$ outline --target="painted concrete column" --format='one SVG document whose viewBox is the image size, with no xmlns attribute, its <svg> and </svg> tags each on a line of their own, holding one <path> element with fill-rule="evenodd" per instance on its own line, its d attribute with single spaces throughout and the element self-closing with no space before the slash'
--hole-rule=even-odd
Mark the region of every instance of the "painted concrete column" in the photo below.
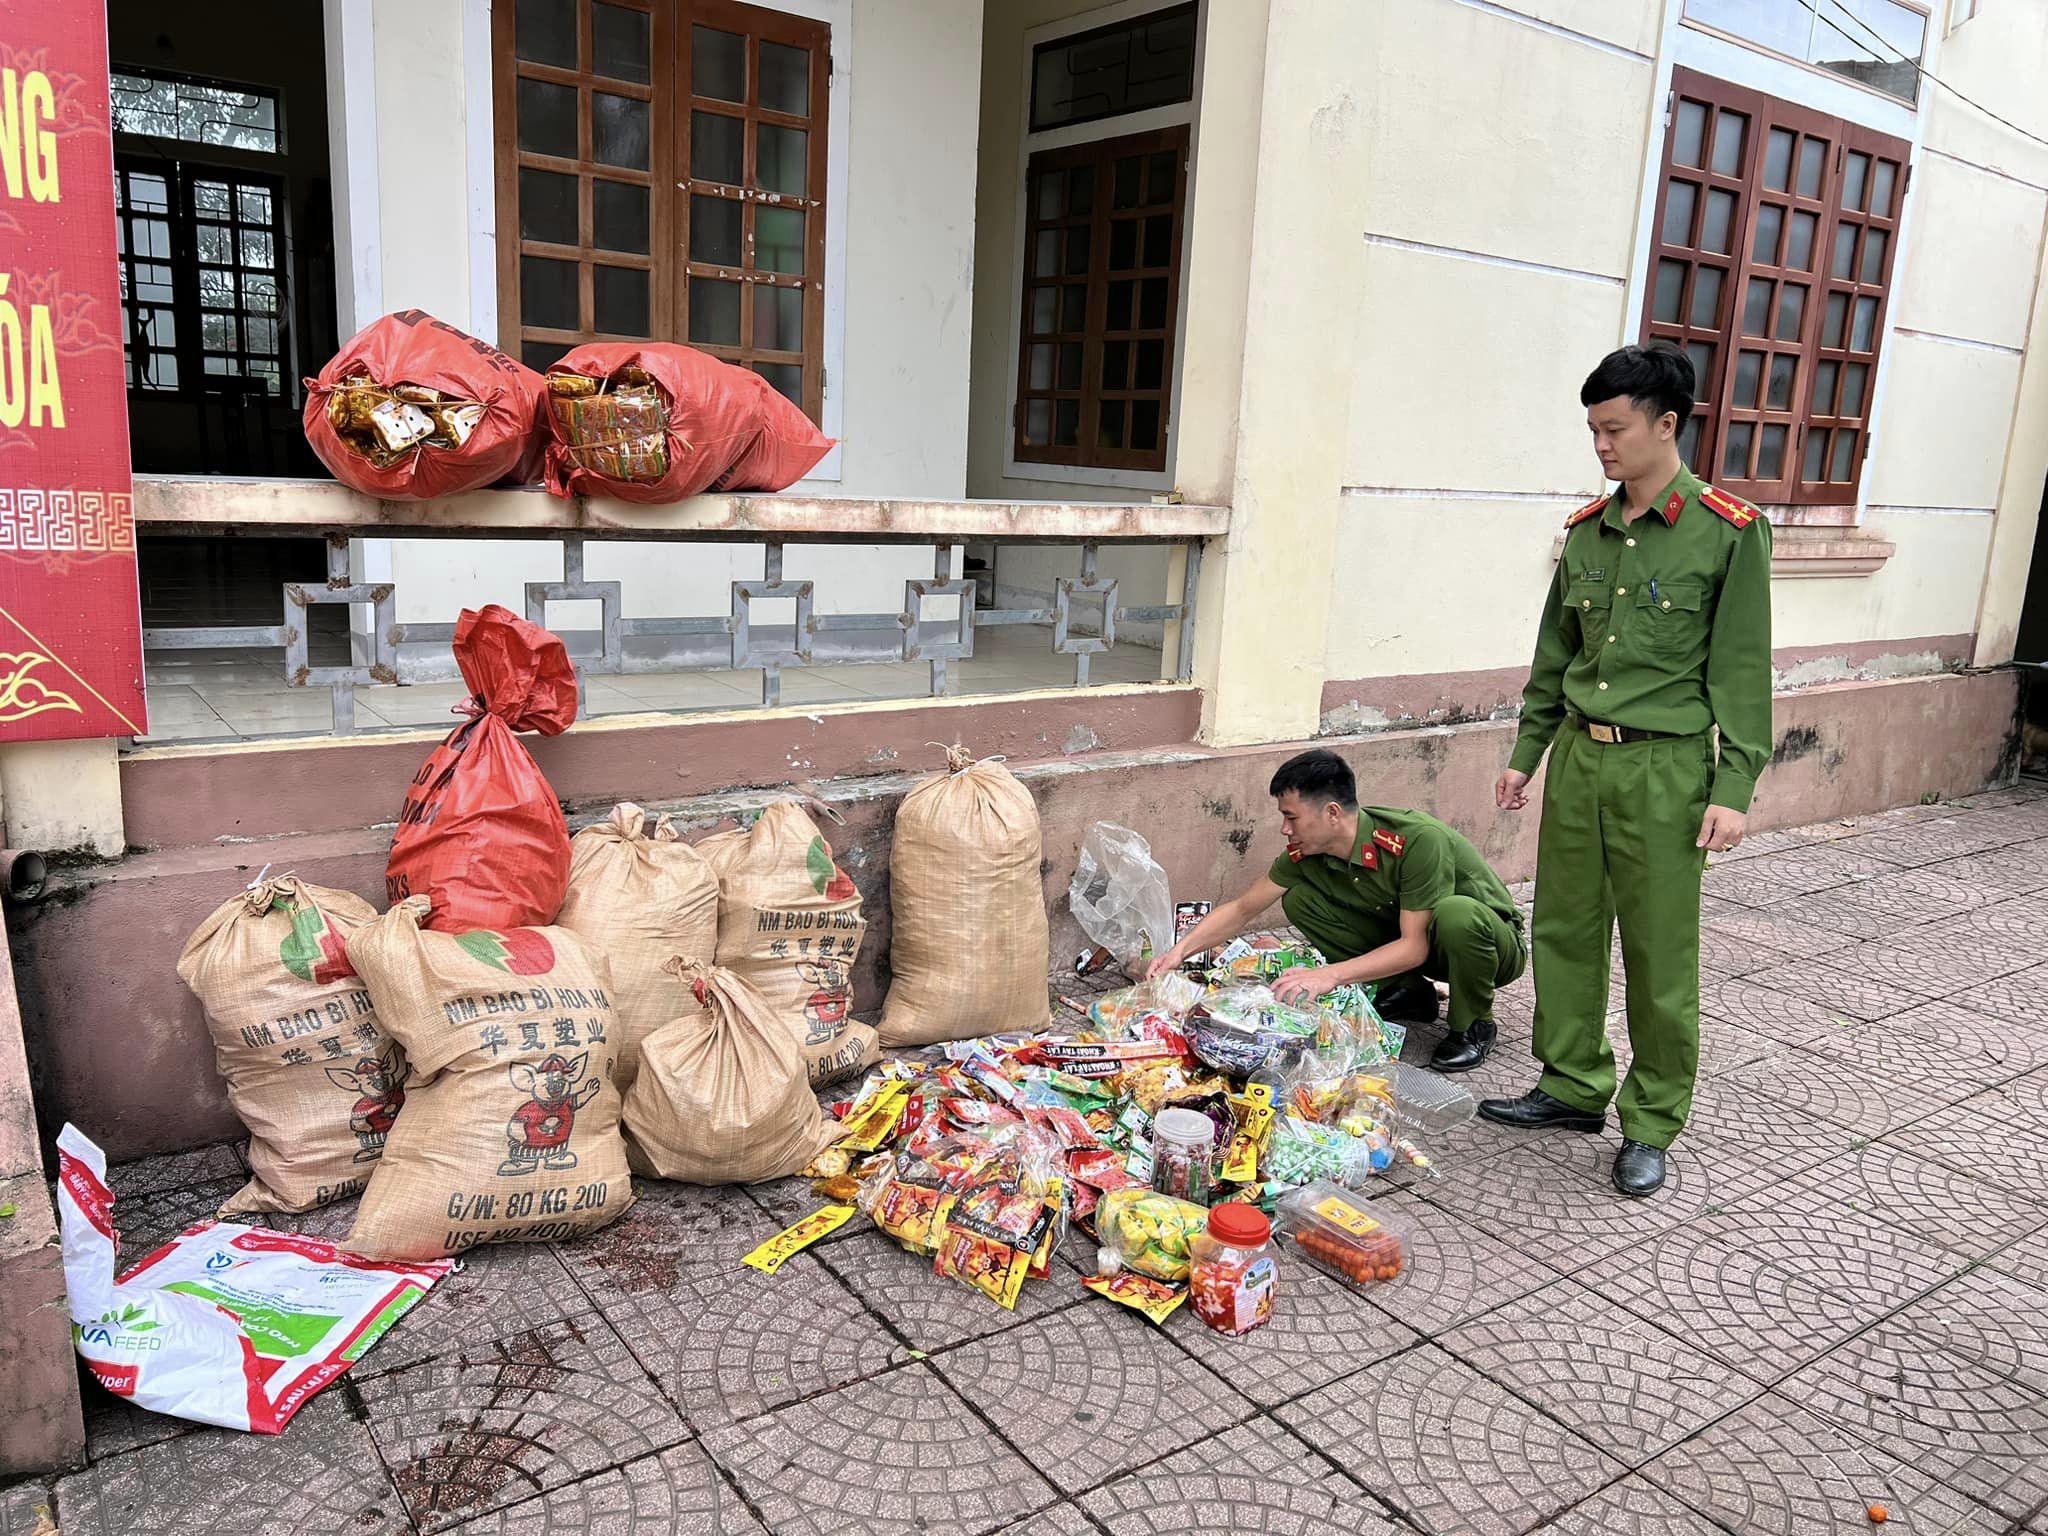
<svg viewBox="0 0 2048 1536">
<path fill-rule="evenodd" d="M 2032 561 L 2044 493 L 2048 488 L 2048 261 L 2037 254 L 2032 310 L 1988 554 L 1971 661 L 1980 668 L 2012 661 Z M 2044 224 L 2041 252 L 2048 255 L 2048 224 Z"/>
<path fill-rule="evenodd" d="M 0 747 L 0 821 L 4 821 L 4 847 L 41 852 L 89 852 L 106 858 L 120 855 L 126 846 L 117 749 L 113 739 L 80 741 L 23 742 Z"/>
<path fill-rule="evenodd" d="M 1273 0 L 1266 37 L 1242 365 L 1235 454 L 1230 477 L 1232 529 L 1206 570 L 1198 620 L 1197 677 L 1205 689 L 1202 739 L 1223 746 L 1309 737 L 1318 729 L 1329 612 L 1340 578 L 1333 566 L 1349 409 L 1367 194 L 1364 147 L 1371 129 L 1370 68 L 1379 31 L 1378 8 L 1328 0 Z"/>
</svg>

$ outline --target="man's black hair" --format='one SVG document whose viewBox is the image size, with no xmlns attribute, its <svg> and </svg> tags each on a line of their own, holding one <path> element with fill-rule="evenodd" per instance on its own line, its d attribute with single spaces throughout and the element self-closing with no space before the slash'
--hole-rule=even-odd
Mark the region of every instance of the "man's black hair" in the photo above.
<svg viewBox="0 0 2048 1536">
<path fill-rule="evenodd" d="M 1357 787 L 1353 770 L 1334 752 L 1323 748 L 1299 754 L 1281 765 L 1271 779 L 1268 793 L 1276 798 L 1290 790 L 1309 803 L 1334 803 L 1348 811 L 1357 807 Z"/>
<path fill-rule="evenodd" d="M 1666 412 L 1675 412 L 1681 429 L 1692 412 L 1696 394 L 1696 378 L 1693 364 L 1683 352 L 1668 343 L 1658 342 L 1645 346 L 1626 346 L 1607 355 L 1585 380 L 1580 393 L 1581 405 L 1588 407 L 1624 395 L 1654 423 Z"/>
</svg>

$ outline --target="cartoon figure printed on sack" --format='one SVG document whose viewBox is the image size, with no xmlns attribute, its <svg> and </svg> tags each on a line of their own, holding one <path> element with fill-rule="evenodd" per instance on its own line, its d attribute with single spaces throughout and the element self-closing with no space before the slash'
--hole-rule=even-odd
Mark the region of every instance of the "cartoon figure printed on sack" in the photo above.
<svg viewBox="0 0 2048 1536">
<path fill-rule="evenodd" d="M 799 961 L 796 966 L 799 977 L 817 989 L 805 1001 L 803 1011 L 809 1027 L 805 1045 L 817 1045 L 831 1042 L 847 1022 L 850 1007 L 849 996 L 850 969 L 843 962 L 822 961 Z"/>
<path fill-rule="evenodd" d="M 359 1149 L 352 1160 L 359 1163 L 379 1160 L 389 1133 L 405 1101 L 403 1082 L 407 1070 L 400 1065 L 395 1044 L 379 1055 L 360 1057 L 352 1067 L 327 1067 L 326 1076 L 338 1087 L 358 1095 L 351 1112 L 350 1128 L 359 1141 Z"/>
<path fill-rule="evenodd" d="M 568 1144 L 577 1110 L 590 1102 L 602 1088 L 597 1075 L 586 1076 L 587 1052 L 570 1059 L 552 1053 L 536 1068 L 520 1061 L 509 1064 L 512 1085 L 530 1096 L 516 1108 L 507 1125 L 508 1156 L 497 1172 L 501 1175 L 524 1175 L 541 1166 L 553 1171 L 571 1169 L 578 1165 L 578 1156 Z"/>
</svg>

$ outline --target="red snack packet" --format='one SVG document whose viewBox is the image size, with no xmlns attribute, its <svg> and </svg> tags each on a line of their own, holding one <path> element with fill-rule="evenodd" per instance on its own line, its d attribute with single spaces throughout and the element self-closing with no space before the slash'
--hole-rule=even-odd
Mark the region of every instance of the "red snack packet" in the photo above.
<svg viewBox="0 0 2048 1536">
<path fill-rule="evenodd" d="M 351 338 L 307 386 L 302 421 L 310 447 L 338 480 L 354 489 L 384 499 L 432 499 L 502 482 L 522 483 L 539 478 L 546 431 L 538 420 L 545 386 L 540 374 L 482 341 L 415 309 L 382 317 Z M 368 431 L 344 433 L 349 401 L 334 399 L 355 379 L 368 379 L 382 391 L 406 385 L 437 393 L 451 409 L 467 403 L 482 410 L 462 417 L 467 435 L 455 445 L 443 433 L 404 448 L 382 464 L 357 444 L 374 438 Z M 427 403 L 421 413 L 431 416 L 440 407 Z"/>
<path fill-rule="evenodd" d="M 539 927 L 554 923 L 565 898 L 570 860 L 569 840 L 560 802 L 515 731 L 557 735 L 575 721 L 577 701 L 575 673 L 559 637 L 495 604 L 462 612 L 452 643 L 464 679 L 473 693 L 469 718 L 455 728 L 427 760 L 408 789 L 387 868 L 387 893 L 394 904 L 409 895 L 427 895 L 433 903 L 423 925 L 438 931 Z"/>
<path fill-rule="evenodd" d="M 637 479 L 604 474 L 588 467 L 589 453 L 579 455 L 550 401 L 546 416 L 546 487 L 557 495 L 598 494 L 641 504 L 667 503 L 707 491 L 780 491 L 804 477 L 834 445 L 801 411 L 752 370 L 728 364 L 692 348 L 674 343 L 587 343 L 574 348 L 549 369 L 549 377 L 568 373 L 603 381 L 622 370 L 635 368 L 650 376 L 661 396 L 665 415 L 666 469 L 655 479 Z"/>
</svg>

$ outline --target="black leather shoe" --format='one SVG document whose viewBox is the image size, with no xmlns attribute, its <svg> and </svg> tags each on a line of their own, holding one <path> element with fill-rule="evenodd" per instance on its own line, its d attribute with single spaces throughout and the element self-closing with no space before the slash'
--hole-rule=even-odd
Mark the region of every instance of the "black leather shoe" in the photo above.
<svg viewBox="0 0 2048 1536">
<path fill-rule="evenodd" d="M 1426 1024 L 1434 1022 L 1439 1014 L 1439 1001 L 1433 984 L 1416 972 L 1390 981 L 1374 1000 L 1374 1007 L 1383 1019 L 1397 1022 Z"/>
<path fill-rule="evenodd" d="M 1666 1155 L 1665 1150 L 1625 1138 L 1613 1165 L 1613 1184 L 1620 1193 L 1634 1197 L 1649 1196 L 1662 1186 L 1666 1176 Z"/>
<path fill-rule="evenodd" d="M 1439 1042 L 1428 1063 L 1430 1069 L 1441 1073 L 1454 1074 L 1474 1070 L 1486 1060 L 1495 1042 L 1497 1031 L 1493 1020 L 1477 1020 L 1464 1032 L 1448 1034 Z"/>
<path fill-rule="evenodd" d="M 1562 1102 L 1538 1088 L 1531 1090 L 1520 1098 L 1481 1100 L 1477 1114 L 1490 1121 L 1517 1129 L 1538 1129 L 1561 1127 L 1582 1133 L 1596 1133 L 1605 1128 L 1605 1114 L 1590 1114 Z"/>
</svg>

